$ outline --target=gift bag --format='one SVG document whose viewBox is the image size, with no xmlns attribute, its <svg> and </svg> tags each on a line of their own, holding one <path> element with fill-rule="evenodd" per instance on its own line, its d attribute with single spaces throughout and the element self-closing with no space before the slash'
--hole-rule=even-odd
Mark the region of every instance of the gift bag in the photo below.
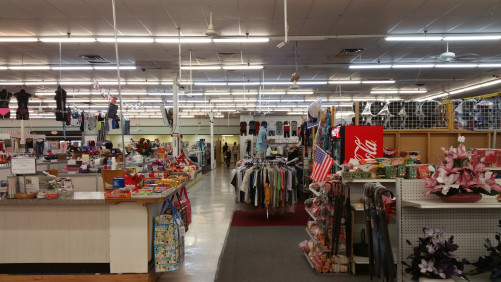
<svg viewBox="0 0 501 282">
<path fill-rule="evenodd" d="M 186 217 L 183 217 L 183 220 L 187 221 L 185 223 L 186 229 L 188 225 L 191 224 L 191 203 L 188 197 L 187 191 L 186 187 L 183 187 L 180 192 L 181 196 L 179 200 L 179 194 L 178 197 L 178 201 L 174 203 L 174 206 L 178 206 L 178 205 L 186 207 Z"/>
<path fill-rule="evenodd" d="M 186 233 L 188 230 L 187 212 L 187 208 L 186 205 L 180 204 L 181 203 L 181 199 L 178 193 L 176 193 L 177 199 L 178 199 L 174 204 L 175 211 L 179 214 L 182 220 L 185 231 Z M 166 210 L 166 214 L 172 214 L 174 213 L 170 210 Z"/>
<path fill-rule="evenodd" d="M 154 237 L 153 244 L 154 242 L 155 272 L 165 272 L 176 271 L 181 263 L 184 261 L 184 227 L 180 216 L 175 209 L 171 202 L 168 200 L 163 203 L 160 215 L 155 217 L 154 222 Z M 173 214 L 162 214 L 167 202 L 172 213 Z"/>
</svg>

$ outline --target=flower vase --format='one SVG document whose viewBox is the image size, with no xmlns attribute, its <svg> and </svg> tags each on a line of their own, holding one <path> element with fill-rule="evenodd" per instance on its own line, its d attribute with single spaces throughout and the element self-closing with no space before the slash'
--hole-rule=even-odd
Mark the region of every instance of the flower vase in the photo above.
<svg viewBox="0 0 501 282">
<path fill-rule="evenodd" d="M 440 199 L 445 202 L 452 203 L 473 203 L 477 202 L 482 199 L 482 194 L 476 193 L 459 193 L 461 194 L 456 194 L 445 196 L 440 196 Z"/>
<path fill-rule="evenodd" d="M 448 279 L 436 279 L 430 278 L 420 277 L 418 281 L 421 282 L 455 282 L 455 280 L 450 278 Z"/>
</svg>

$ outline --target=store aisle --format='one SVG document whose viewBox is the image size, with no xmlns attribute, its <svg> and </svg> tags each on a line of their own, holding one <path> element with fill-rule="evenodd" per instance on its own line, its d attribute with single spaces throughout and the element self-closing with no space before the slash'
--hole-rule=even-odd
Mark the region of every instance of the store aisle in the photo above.
<svg viewBox="0 0 501 282">
<path fill-rule="evenodd" d="M 232 216 L 234 205 L 234 192 L 230 184 L 231 169 L 220 167 L 202 176 L 202 180 L 188 190 L 190 200 L 192 207 L 192 222 L 185 238 L 186 252 L 185 263 L 178 271 L 169 273 L 162 274 L 158 280 L 159 282 L 214 281 L 220 254 L 222 250 Z"/>
</svg>

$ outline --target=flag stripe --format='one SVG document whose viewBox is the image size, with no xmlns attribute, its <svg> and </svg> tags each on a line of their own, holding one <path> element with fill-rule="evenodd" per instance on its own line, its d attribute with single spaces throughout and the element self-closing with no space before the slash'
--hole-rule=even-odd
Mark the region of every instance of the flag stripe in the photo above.
<svg viewBox="0 0 501 282">
<path fill-rule="evenodd" d="M 320 182 L 324 180 L 329 173 L 334 161 L 328 154 L 319 147 L 315 145 L 315 154 L 312 172 L 310 176 L 311 178 L 317 182 Z"/>
</svg>

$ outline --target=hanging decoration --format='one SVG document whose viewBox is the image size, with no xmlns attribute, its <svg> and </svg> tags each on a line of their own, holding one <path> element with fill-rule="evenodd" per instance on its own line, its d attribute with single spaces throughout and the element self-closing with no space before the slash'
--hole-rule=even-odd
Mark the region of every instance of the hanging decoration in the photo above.
<svg viewBox="0 0 501 282">
<path fill-rule="evenodd" d="M 98 90 L 103 98 L 107 99 L 107 101 L 113 104 L 115 104 L 117 99 L 113 96 L 111 94 L 107 89 L 102 86 L 94 79 L 93 82 L 94 89 Z"/>
</svg>

